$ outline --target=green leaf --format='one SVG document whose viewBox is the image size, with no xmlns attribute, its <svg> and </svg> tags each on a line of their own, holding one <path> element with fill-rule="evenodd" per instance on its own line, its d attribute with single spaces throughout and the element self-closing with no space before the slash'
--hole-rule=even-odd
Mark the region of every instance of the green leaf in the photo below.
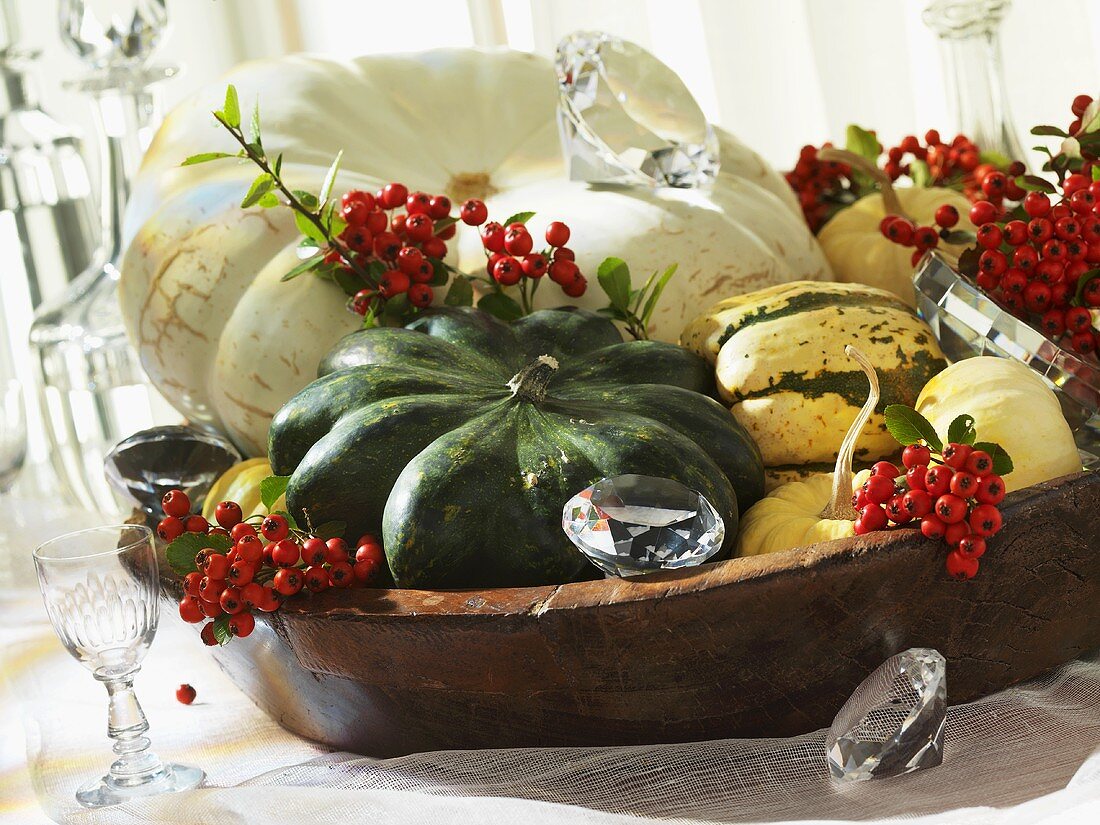
<svg viewBox="0 0 1100 825">
<path fill-rule="evenodd" d="M 597 273 L 597 278 L 601 286 L 608 297 L 612 306 L 625 311 L 629 307 L 630 292 L 631 282 L 629 268 L 625 262 L 618 258 L 611 257 L 604 260 L 599 266 Z"/>
<path fill-rule="evenodd" d="M 953 229 L 941 231 L 940 236 L 946 243 L 959 245 L 964 244 L 972 244 L 976 239 L 975 233 L 964 230 L 958 230 Z"/>
<path fill-rule="evenodd" d="M 448 270 L 445 264 L 440 259 L 434 258 L 427 259 L 433 268 L 433 276 L 428 285 L 433 287 L 442 286 L 447 283 L 449 276 Z M 470 305 L 468 303 L 463 305 Z"/>
<path fill-rule="evenodd" d="M 1054 136 L 1063 138 L 1068 137 L 1068 133 L 1057 127 L 1050 125 L 1038 125 L 1033 127 L 1030 131 L 1031 135 L 1042 136 Z"/>
<path fill-rule="evenodd" d="M 279 206 L 281 203 L 276 192 L 274 191 L 270 191 L 265 193 L 257 200 L 256 205 L 265 208 L 271 208 Z"/>
<path fill-rule="evenodd" d="M 213 635 L 219 646 L 224 646 L 233 638 L 229 626 L 230 615 L 223 613 L 213 621 Z"/>
<path fill-rule="evenodd" d="M 337 237 L 347 228 L 347 222 L 338 214 L 339 202 L 335 201 L 327 201 L 321 210 L 320 219 L 327 231 L 329 237 Z"/>
<path fill-rule="evenodd" d="M 982 150 L 979 155 L 980 162 L 984 164 L 992 164 L 1000 169 L 1004 169 L 1012 163 L 1011 159 L 1002 153 L 992 150 Z"/>
<path fill-rule="evenodd" d="M 481 309 L 506 322 L 513 321 L 523 316 L 522 308 L 514 299 L 502 292 L 492 292 L 482 297 L 476 306 Z"/>
<path fill-rule="evenodd" d="M 240 111 L 237 90 L 232 84 L 227 86 L 224 105 L 222 112 L 224 118 L 227 124 L 234 128 L 240 128 Z"/>
<path fill-rule="evenodd" d="M 1038 191 L 1054 195 L 1057 191 L 1053 184 L 1043 178 L 1033 175 L 1023 175 L 1016 178 L 1017 185 L 1021 188 L 1030 191 Z"/>
<path fill-rule="evenodd" d="M 332 276 L 334 280 L 348 296 L 353 296 L 365 286 L 361 278 L 353 272 L 348 270 L 343 267 L 336 267 Z"/>
<path fill-rule="evenodd" d="M 283 154 L 279 153 L 276 158 L 273 166 L 273 170 L 274 174 L 278 177 L 280 175 L 283 158 Z"/>
<path fill-rule="evenodd" d="M 338 173 L 344 150 L 340 150 L 334 159 L 327 172 L 322 185 L 319 195 L 319 200 L 323 203 L 328 201 Z"/>
<path fill-rule="evenodd" d="M 442 231 L 458 222 L 458 218 L 453 216 L 449 216 L 447 217 L 436 220 L 433 225 L 433 234 L 437 235 Z"/>
<path fill-rule="evenodd" d="M 292 529 L 299 530 L 301 529 L 296 520 L 290 513 L 285 510 L 278 510 L 274 513 L 284 516 L 287 520 L 289 525 Z"/>
<path fill-rule="evenodd" d="M 880 153 L 880 147 L 877 137 L 855 124 L 849 124 L 846 133 L 846 149 L 871 161 L 876 161 Z"/>
<path fill-rule="evenodd" d="M 1093 181 L 1100 180 L 1100 166 L 1092 166 L 1091 171 L 1092 179 Z"/>
<path fill-rule="evenodd" d="M 222 554 L 227 553 L 232 545 L 232 539 L 218 534 L 184 533 L 170 543 L 166 549 L 166 558 L 173 571 L 181 577 L 198 569 L 195 563 L 195 557 L 202 549 L 210 549 Z"/>
<path fill-rule="evenodd" d="M 314 536 L 326 540 L 334 538 L 342 537 L 347 528 L 346 522 L 337 520 L 324 523 L 314 529 Z"/>
<path fill-rule="evenodd" d="M 390 318 L 398 318 L 405 314 L 411 306 L 406 293 L 401 293 L 387 299 L 382 308 L 383 314 Z"/>
<path fill-rule="evenodd" d="M 261 173 L 252 183 L 245 197 L 240 204 L 242 208 L 248 208 L 256 204 L 262 196 L 270 192 L 275 186 L 275 182 L 271 175 L 266 173 Z"/>
<path fill-rule="evenodd" d="M 973 446 L 975 450 L 980 450 L 989 454 L 993 460 L 993 472 L 998 475 L 1003 476 L 1009 474 L 1013 471 L 1014 467 L 1012 460 L 1005 450 L 997 444 L 992 442 L 976 442 Z"/>
<path fill-rule="evenodd" d="M 260 489 L 261 501 L 266 509 L 270 511 L 278 499 L 284 495 L 291 476 L 283 476 L 273 475 L 267 477 L 261 481 Z"/>
<path fill-rule="evenodd" d="M 1085 289 L 1089 282 L 1100 276 L 1100 268 L 1096 268 L 1088 271 L 1079 276 L 1075 296 L 1075 305 L 1084 305 L 1083 297 Z"/>
<path fill-rule="evenodd" d="M 472 306 L 473 302 L 473 290 L 471 282 L 465 276 L 459 275 L 454 278 L 451 284 L 444 299 L 445 306 Z"/>
<path fill-rule="evenodd" d="M 911 407 L 899 404 L 891 404 L 886 407 L 884 412 L 885 422 L 890 433 L 899 443 L 906 446 L 923 440 L 936 452 L 942 451 L 943 444 L 932 425 L 921 414 Z"/>
<path fill-rule="evenodd" d="M 650 293 L 640 318 L 643 327 L 647 326 L 659 300 L 668 282 L 678 269 L 678 264 L 674 264 L 667 268 L 653 287 Z"/>
<path fill-rule="evenodd" d="M 260 111 L 259 100 L 257 96 L 252 112 L 250 124 L 250 132 L 249 141 L 258 145 L 262 146 L 260 122 Z"/>
<path fill-rule="evenodd" d="M 328 245 L 328 240 L 323 233 L 313 222 L 310 218 L 296 211 L 294 215 L 296 225 L 300 232 L 307 237 L 316 242 L 318 246 L 325 247 Z"/>
<path fill-rule="evenodd" d="M 218 152 L 206 152 L 189 156 L 179 164 L 182 166 L 190 166 L 224 158 L 236 157 L 236 153 Z"/>
<path fill-rule="evenodd" d="M 302 261 L 280 278 L 282 282 L 289 281 L 307 272 L 311 271 L 324 262 L 323 256 L 319 253 Z"/>
<path fill-rule="evenodd" d="M 976 437 L 976 432 L 974 426 L 975 419 L 970 414 L 962 414 L 955 418 L 949 426 L 948 435 L 948 441 L 952 443 L 958 443 L 970 445 L 974 444 Z"/>
<path fill-rule="evenodd" d="M 502 225 L 506 228 L 513 223 L 519 223 L 526 224 L 536 213 L 532 211 L 525 211 L 521 212 L 518 212 L 509 217 L 506 221 L 502 222 Z"/>
<path fill-rule="evenodd" d="M 932 185 L 933 178 L 928 164 L 924 161 L 915 158 L 909 165 L 909 174 L 913 182 L 913 185 L 917 187 L 927 187 Z"/>
<path fill-rule="evenodd" d="M 291 190 L 294 197 L 306 208 L 310 210 L 316 210 L 320 205 L 316 196 L 311 192 L 304 190 Z"/>
</svg>

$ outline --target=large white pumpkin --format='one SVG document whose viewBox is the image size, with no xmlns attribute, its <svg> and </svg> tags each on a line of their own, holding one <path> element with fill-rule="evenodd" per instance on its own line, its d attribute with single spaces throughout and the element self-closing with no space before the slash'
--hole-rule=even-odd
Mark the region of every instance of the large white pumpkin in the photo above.
<svg viewBox="0 0 1100 825">
<path fill-rule="evenodd" d="M 266 151 L 285 153 L 284 175 L 295 185 L 316 190 L 334 154 L 345 150 L 338 188 L 377 187 L 391 179 L 428 192 L 445 192 L 457 202 L 471 196 L 485 197 L 492 216 L 501 220 L 516 210 L 537 210 L 530 226 L 539 234 L 549 220 L 562 219 L 572 225 L 577 264 L 592 277 L 589 293 L 575 303 L 594 308 L 607 303 L 594 278 L 597 263 L 611 254 L 627 260 L 638 282 L 655 269 L 680 264 L 651 327 L 653 337 L 675 341 L 684 322 L 718 299 L 783 281 L 830 278 L 828 263 L 804 224 L 785 181 L 732 135 L 721 133 L 722 172 L 710 192 L 584 185 L 567 180 L 555 121 L 556 83 L 550 62 L 522 52 L 448 49 L 403 56 L 375 56 L 344 63 L 305 55 L 246 64 L 173 110 L 156 136 L 136 181 L 126 217 L 132 240 L 123 264 L 121 299 L 129 331 L 152 382 L 189 418 L 218 426 L 249 455 L 264 454 L 269 419 L 288 398 L 314 378 L 318 360 L 338 338 L 356 328 L 359 319 L 345 309 L 345 296 L 332 285 L 308 275 L 284 284 L 279 279 L 295 262 L 293 221 L 286 210 L 241 210 L 238 204 L 257 170 L 229 160 L 181 169 L 177 164 L 190 153 L 237 148 L 213 123 L 210 111 L 220 107 L 226 82 L 236 84 L 245 112 L 259 96 Z M 460 231 L 452 261 L 468 272 L 483 267 L 484 258 L 473 230 Z M 572 303 L 549 285 L 539 292 L 539 306 Z"/>
</svg>

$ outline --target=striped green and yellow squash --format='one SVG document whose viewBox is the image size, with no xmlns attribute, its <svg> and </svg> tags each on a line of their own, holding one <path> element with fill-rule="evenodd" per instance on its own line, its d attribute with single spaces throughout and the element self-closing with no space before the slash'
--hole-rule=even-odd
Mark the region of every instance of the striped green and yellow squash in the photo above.
<svg viewBox="0 0 1100 825">
<path fill-rule="evenodd" d="M 293 514 L 314 524 L 346 521 L 348 539 L 381 528 L 389 567 L 401 587 L 464 588 L 563 583 L 594 572 L 561 530 L 562 508 L 571 496 L 603 477 L 627 473 L 673 478 L 706 495 L 726 522 L 727 547 L 732 549 L 739 515 L 765 494 L 761 453 L 746 432 L 713 397 L 713 371 L 704 359 L 674 344 L 646 341 L 625 342 L 613 323 L 596 313 L 572 309 L 537 311 L 508 325 L 475 308 L 434 309 L 405 328 L 372 328 L 347 335 L 321 362 L 321 377 L 288 402 L 275 416 L 270 430 L 269 454 L 274 472 L 290 476 L 286 503 Z"/>
<path fill-rule="evenodd" d="M 785 480 L 832 465 L 847 428 L 866 399 L 866 378 L 844 355 L 845 344 L 856 344 L 872 361 L 880 377 L 882 399 L 858 443 L 856 459 L 873 461 L 895 452 L 898 446 L 886 430 L 882 409 L 895 402 L 912 406 L 926 382 L 947 365 L 931 329 L 900 299 L 889 292 L 857 284 L 794 282 L 735 297 L 718 303 L 684 329 L 680 343 L 714 363 L 720 395 L 760 447 L 770 481 Z"/>
</svg>

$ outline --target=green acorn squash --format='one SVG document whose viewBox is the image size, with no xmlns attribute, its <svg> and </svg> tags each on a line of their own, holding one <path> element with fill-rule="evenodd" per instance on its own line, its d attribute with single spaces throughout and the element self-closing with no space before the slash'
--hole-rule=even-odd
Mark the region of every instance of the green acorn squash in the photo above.
<svg viewBox="0 0 1100 825">
<path fill-rule="evenodd" d="M 675 345 L 649 341 L 625 342 L 611 321 L 583 309 L 538 310 L 508 325 L 474 308 L 434 310 L 404 328 L 376 328 L 348 334 L 322 361 L 319 378 L 292 399 L 276 414 L 270 431 L 269 453 L 274 473 L 291 476 L 286 494 L 290 512 L 315 524 L 344 520 L 349 538 L 381 528 L 390 569 L 398 586 L 433 588 L 499 587 L 562 583 L 588 574 L 588 563 L 561 531 L 562 507 L 572 495 L 603 477 L 629 472 L 673 478 L 703 493 L 726 521 L 727 549 L 732 548 L 739 513 L 764 496 L 763 464 L 755 443 L 723 406 L 708 395 L 714 391 L 713 374 L 705 359 Z"/>
</svg>

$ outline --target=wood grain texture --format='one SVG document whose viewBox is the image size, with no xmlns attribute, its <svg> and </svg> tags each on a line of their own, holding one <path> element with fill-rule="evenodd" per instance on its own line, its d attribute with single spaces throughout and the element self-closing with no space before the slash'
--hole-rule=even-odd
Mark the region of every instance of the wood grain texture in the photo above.
<svg viewBox="0 0 1100 825">
<path fill-rule="evenodd" d="M 381 756 L 444 748 L 642 743 L 700 740 L 734 736 L 787 736 L 826 726 L 857 684 L 889 655 L 916 645 L 936 648 L 948 658 L 948 698 L 956 705 L 1037 675 L 1100 645 L 1100 476 L 1083 472 L 1014 493 L 1005 501 L 1005 528 L 991 542 L 977 579 L 956 583 L 943 572 L 944 548 L 908 530 L 845 539 L 778 554 L 729 560 L 689 570 L 547 587 L 456 592 L 401 590 L 333 591 L 288 603 L 281 612 L 260 619 L 255 635 L 215 651 L 219 663 L 257 703 L 290 730 L 343 749 Z"/>
</svg>

